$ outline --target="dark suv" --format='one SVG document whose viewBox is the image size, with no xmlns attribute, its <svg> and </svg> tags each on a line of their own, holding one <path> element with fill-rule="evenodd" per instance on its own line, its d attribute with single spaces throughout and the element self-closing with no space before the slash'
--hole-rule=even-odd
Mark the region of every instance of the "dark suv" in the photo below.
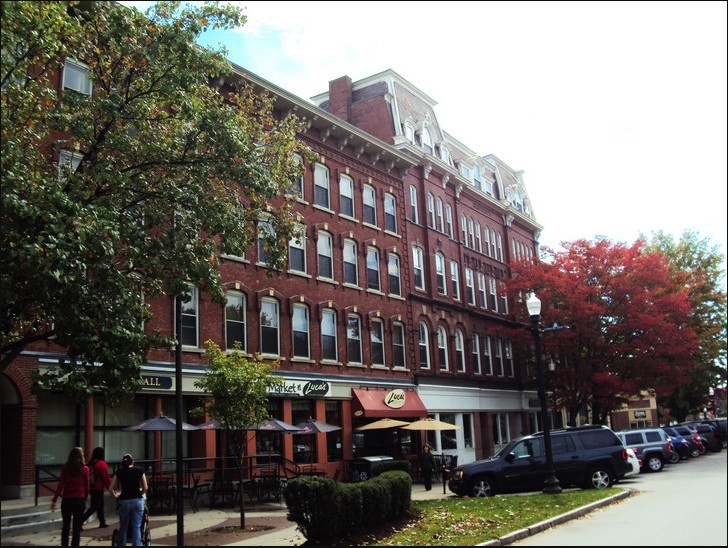
<svg viewBox="0 0 728 548">
<path fill-rule="evenodd" d="M 554 468 L 561 487 L 574 485 L 590 488 L 607 488 L 632 469 L 627 460 L 626 448 L 612 430 L 605 426 L 568 427 L 550 432 Z M 450 491 L 460 496 L 492 496 L 499 493 L 531 491 L 543 489 L 546 476 L 546 461 L 542 431 L 510 442 L 492 457 L 456 467 L 452 472 L 448 485 Z"/>
</svg>

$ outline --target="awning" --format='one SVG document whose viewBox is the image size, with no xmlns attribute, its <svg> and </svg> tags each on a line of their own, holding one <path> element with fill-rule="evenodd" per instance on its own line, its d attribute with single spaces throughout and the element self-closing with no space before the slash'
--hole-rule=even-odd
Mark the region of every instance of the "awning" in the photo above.
<svg viewBox="0 0 728 548">
<path fill-rule="evenodd" d="M 358 418 L 423 418 L 428 416 L 427 409 L 419 396 L 416 392 L 402 389 L 385 390 L 375 389 L 370 390 L 362 389 L 352 389 L 353 396 L 352 405 L 353 415 Z"/>
</svg>

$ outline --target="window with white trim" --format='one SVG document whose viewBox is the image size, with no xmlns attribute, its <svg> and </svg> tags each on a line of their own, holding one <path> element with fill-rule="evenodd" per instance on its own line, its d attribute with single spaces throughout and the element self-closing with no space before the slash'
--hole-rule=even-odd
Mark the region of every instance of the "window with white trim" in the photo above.
<svg viewBox="0 0 728 548">
<path fill-rule="evenodd" d="M 475 248 L 478 252 L 482 253 L 483 249 L 482 250 L 481 230 L 481 226 L 479 222 L 475 221 L 474 225 L 475 243 Z"/>
<path fill-rule="evenodd" d="M 461 214 L 461 243 L 466 247 L 468 246 L 467 229 L 467 219 L 465 215 L 466 214 Z"/>
<path fill-rule="evenodd" d="M 477 163 L 476 163 L 473 168 L 473 181 L 475 188 L 482 190 L 481 175 L 480 169 Z"/>
<path fill-rule="evenodd" d="M 436 218 L 437 220 L 436 229 L 441 232 L 444 232 L 443 206 L 442 199 L 439 196 L 436 200 Z"/>
<path fill-rule="evenodd" d="M 400 260 L 398 255 L 394 253 L 390 253 L 388 257 L 388 282 L 389 286 L 388 289 L 390 295 L 402 296 L 400 266 Z"/>
<path fill-rule="evenodd" d="M 492 342 L 491 337 L 486 335 L 483 339 L 483 352 L 484 362 L 486 370 L 486 375 L 493 375 L 493 367 L 491 346 Z"/>
<path fill-rule="evenodd" d="M 477 273 L 478 283 L 478 305 L 483 308 L 487 308 L 487 299 L 486 288 L 485 275 L 481 272 Z"/>
<path fill-rule="evenodd" d="M 421 290 L 425 289 L 424 275 L 423 271 L 424 255 L 422 248 L 418 246 L 412 246 L 413 254 L 413 265 L 414 283 L 416 288 Z"/>
<path fill-rule="evenodd" d="M 199 344 L 199 292 L 196 286 L 189 285 L 186 294 L 183 295 L 181 301 L 181 321 L 180 338 L 182 346 L 193 347 L 197 348 Z"/>
<path fill-rule="evenodd" d="M 330 209 L 330 194 L 329 169 L 324 165 L 316 162 L 314 169 L 314 203 L 319 206 Z"/>
<path fill-rule="evenodd" d="M 477 249 L 476 246 L 475 242 L 474 229 L 474 223 L 472 218 L 468 218 L 468 225 L 469 243 L 469 247 L 472 249 Z"/>
<path fill-rule="evenodd" d="M 322 278 L 334 280 L 333 265 L 333 239 L 330 233 L 323 231 L 319 231 L 318 234 L 317 246 L 318 262 L 318 276 Z"/>
<path fill-rule="evenodd" d="M 422 129 L 422 146 L 429 154 L 433 154 L 433 144 L 432 140 L 431 135 L 427 127 Z"/>
<path fill-rule="evenodd" d="M 467 266 L 465 270 L 466 278 L 466 295 L 467 303 L 471 305 L 475 305 L 475 296 L 474 283 L 473 270 Z"/>
<path fill-rule="evenodd" d="M 504 314 L 508 314 L 508 299 L 505 284 L 501 281 L 498 282 L 500 305 L 500 312 Z"/>
<path fill-rule="evenodd" d="M 491 277 L 488 277 L 489 287 L 489 299 L 490 309 L 498 313 L 498 306 L 497 287 L 495 278 Z"/>
<path fill-rule="evenodd" d="M 497 446 L 507 444 L 510 440 L 509 424 L 508 417 L 508 413 L 496 413 L 492 415 L 492 423 L 493 443 Z"/>
<path fill-rule="evenodd" d="M 409 193 L 410 205 L 410 219 L 414 224 L 419 224 L 419 218 L 417 198 L 417 190 L 415 186 L 411 184 Z"/>
<path fill-rule="evenodd" d="M 394 368 L 406 368 L 405 338 L 405 326 L 400 322 L 393 322 L 392 326 L 393 364 Z"/>
<path fill-rule="evenodd" d="M 352 178 L 345 174 L 341 174 L 339 183 L 340 201 L 340 214 L 350 217 L 354 217 L 354 183 Z"/>
<path fill-rule="evenodd" d="M 386 193 L 384 197 L 384 204 L 385 230 L 393 233 L 397 233 L 396 206 L 396 200 L 394 196 L 388 193 Z"/>
<path fill-rule="evenodd" d="M 76 171 L 83 157 L 83 155 L 79 153 L 65 150 L 61 150 L 59 157 L 58 168 L 59 178 L 62 180 L 66 180 L 68 175 Z"/>
<path fill-rule="evenodd" d="M 384 326 L 381 319 L 373 318 L 370 323 L 371 357 L 371 361 L 372 365 L 383 366 L 385 365 L 385 357 Z"/>
<path fill-rule="evenodd" d="M 474 333 L 472 337 L 472 357 L 473 373 L 476 375 L 481 375 L 482 373 L 481 359 L 480 338 L 479 334 Z"/>
<path fill-rule="evenodd" d="M 446 232 L 451 239 L 454 238 L 453 227 L 452 208 L 450 204 L 445 204 L 446 222 Z"/>
<path fill-rule="evenodd" d="M 448 354 L 447 343 L 447 335 L 444 327 L 439 327 L 437 333 L 438 352 L 439 366 L 440 370 L 445 371 L 449 370 Z"/>
<path fill-rule="evenodd" d="M 502 339 L 499 337 L 495 337 L 494 342 L 496 375 L 501 377 L 504 376 L 504 367 L 502 345 Z"/>
<path fill-rule="evenodd" d="M 418 341 L 419 351 L 420 369 L 424 370 L 428 370 L 431 368 L 430 363 L 429 335 L 427 325 L 423 322 L 418 323 Z"/>
<path fill-rule="evenodd" d="M 354 286 L 358 286 L 358 273 L 357 250 L 357 244 L 354 240 L 348 239 L 344 239 L 343 258 L 343 263 L 344 283 L 349 284 Z"/>
<path fill-rule="evenodd" d="M 502 262 L 503 262 L 504 259 L 502 241 L 502 235 L 499 233 L 496 234 L 497 242 L 497 259 Z"/>
<path fill-rule="evenodd" d="M 309 324 L 309 308 L 304 304 L 300 303 L 296 303 L 293 307 L 292 327 L 293 335 L 293 356 L 297 358 L 310 358 L 310 341 L 309 337 L 310 333 Z"/>
<path fill-rule="evenodd" d="M 436 278 L 437 286 L 437 290 L 439 294 L 447 295 L 445 276 L 445 259 L 444 255 L 440 252 L 436 252 L 435 257 Z"/>
<path fill-rule="evenodd" d="M 376 195 L 374 187 L 370 185 L 363 185 L 363 222 L 371 225 L 376 226 L 377 222 L 376 207 Z"/>
<path fill-rule="evenodd" d="M 379 265 L 379 252 L 377 248 L 370 246 L 367 249 L 366 263 L 367 275 L 367 288 L 376 291 L 381 291 L 381 283 Z"/>
<path fill-rule="evenodd" d="M 456 260 L 451 260 L 450 265 L 452 288 L 453 299 L 460 300 L 459 270 L 459 266 Z"/>
<path fill-rule="evenodd" d="M 63 70 L 62 83 L 63 90 L 68 89 L 83 95 L 91 95 L 92 91 L 91 76 L 91 71 L 88 65 L 75 60 L 66 59 Z"/>
<path fill-rule="evenodd" d="M 485 249 L 485 253 L 488 257 L 492 257 L 492 249 L 490 236 L 491 232 L 490 228 L 486 226 L 483 230 L 484 236 Z"/>
<path fill-rule="evenodd" d="M 428 223 L 428 227 L 432 228 L 436 228 L 435 213 L 435 201 L 433 193 L 428 193 L 427 198 Z"/>
<path fill-rule="evenodd" d="M 466 367 L 465 364 L 465 357 L 464 338 L 463 334 L 461 330 L 457 329 L 455 332 L 455 346 L 456 368 L 458 372 L 465 372 Z"/>
<path fill-rule="evenodd" d="M 338 361 L 337 331 L 336 328 L 336 313 L 333 309 L 327 308 L 322 311 L 321 324 L 321 359 L 327 361 Z"/>
<path fill-rule="evenodd" d="M 226 349 L 233 349 L 236 343 L 239 343 L 239 347 L 241 351 L 246 351 L 247 347 L 246 339 L 247 335 L 246 330 L 246 295 L 242 292 L 230 290 L 226 292 L 225 320 L 226 330 Z"/>
<path fill-rule="evenodd" d="M 269 298 L 263 298 L 260 311 L 260 327 L 261 355 L 279 356 L 280 349 L 279 314 L 279 304 L 277 300 Z"/>
<path fill-rule="evenodd" d="M 362 363 L 361 330 L 361 321 L 359 316 L 355 314 L 349 314 L 347 318 L 347 358 L 349 363 L 358 364 Z"/>
<path fill-rule="evenodd" d="M 503 342 L 504 351 L 505 359 L 505 366 L 506 374 L 511 378 L 515 377 L 514 365 L 512 351 L 512 344 L 510 340 L 506 339 Z"/>
<path fill-rule="evenodd" d="M 299 200 L 305 200 L 304 191 L 304 175 L 302 174 L 293 179 L 290 192 Z M 293 153 L 293 158 L 295 163 L 300 165 L 304 162 L 300 154 L 296 153 Z"/>
<path fill-rule="evenodd" d="M 289 242 L 289 270 L 306 274 L 306 249 L 305 226 L 297 222 L 296 227 L 296 234 L 294 234 Z"/>
<path fill-rule="evenodd" d="M 258 222 L 258 228 L 257 232 L 258 236 L 258 262 L 261 264 L 267 264 L 270 258 L 270 253 L 268 249 L 268 242 L 274 241 L 276 233 L 273 226 L 268 216 L 261 218 Z"/>
</svg>

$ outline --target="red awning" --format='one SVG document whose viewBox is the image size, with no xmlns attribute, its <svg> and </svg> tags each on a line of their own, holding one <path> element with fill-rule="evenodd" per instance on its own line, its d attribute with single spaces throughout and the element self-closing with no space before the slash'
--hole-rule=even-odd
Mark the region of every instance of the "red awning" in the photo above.
<svg viewBox="0 0 728 548">
<path fill-rule="evenodd" d="M 388 390 L 377 390 L 353 389 L 352 411 L 355 417 L 376 418 L 423 418 L 428 416 L 427 410 L 417 392 L 400 389 Z"/>
</svg>

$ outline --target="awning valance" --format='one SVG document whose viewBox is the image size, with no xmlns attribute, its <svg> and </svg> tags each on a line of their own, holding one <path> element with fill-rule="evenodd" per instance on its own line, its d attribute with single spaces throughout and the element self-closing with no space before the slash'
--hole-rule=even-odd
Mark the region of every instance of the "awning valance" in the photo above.
<svg viewBox="0 0 728 548">
<path fill-rule="evenodd" d="M 422 418 L 428 415 L 427 409 L 419 396 L 416 392 L 400 389 L 387 390 L 375 389 L 352 389 L 353 396 L 352 409 L 355 417 L 376 418 Z"/>
</svg>

